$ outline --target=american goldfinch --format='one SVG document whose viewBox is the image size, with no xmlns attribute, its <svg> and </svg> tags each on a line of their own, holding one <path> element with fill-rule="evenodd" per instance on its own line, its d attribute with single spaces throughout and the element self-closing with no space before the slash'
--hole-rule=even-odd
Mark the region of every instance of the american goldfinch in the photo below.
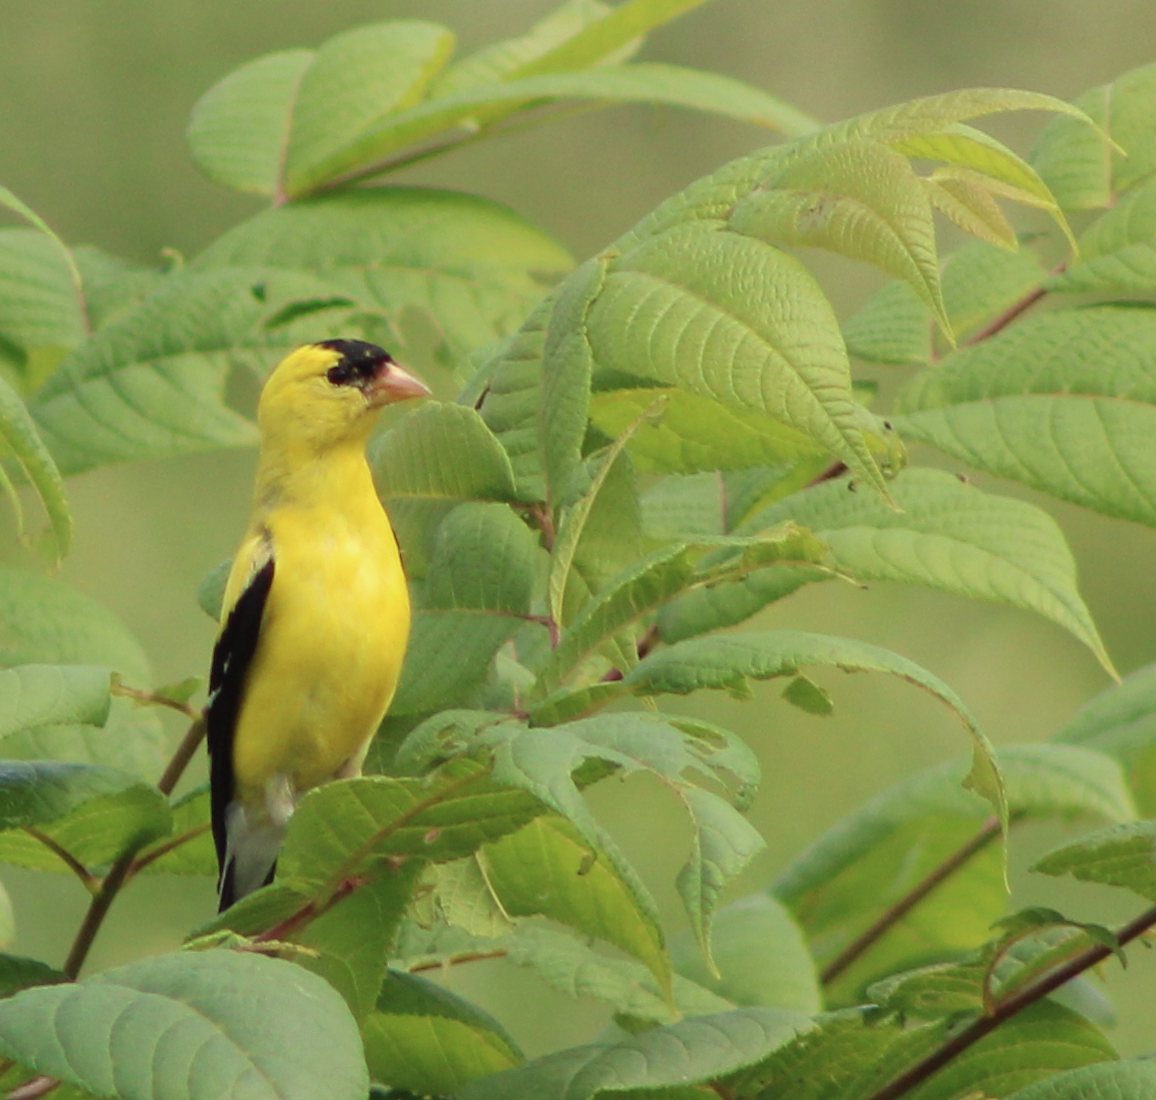
<svg viewBox="0 0 1156 1100">
<path fill-rule="evenodd" d="M 225 590 L 221 631 L 213 655 L 206 722 L 211 768 L 212 823 L 220 867 L 220 910 L 271 880 L 288 820 L 304 792 L 331 779 L 358 775 L 366 751 L 393 695 L 402 665 L 411 620 L 407 585 L 395 537 L 374 485 L 364 449 L 382 406 L 431 392 L 378 346 L 357 340 L 331 340 L 295 349 L 269 376 L 257 406 L 261 445 L 251 522 L 234 561 Z"/>
</svg>

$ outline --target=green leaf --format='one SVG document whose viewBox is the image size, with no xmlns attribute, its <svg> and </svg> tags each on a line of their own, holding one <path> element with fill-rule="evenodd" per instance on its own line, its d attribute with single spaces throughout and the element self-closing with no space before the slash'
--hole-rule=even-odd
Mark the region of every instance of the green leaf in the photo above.
<svg viewBox="0 0 1156 1100">
<path fill-rule="evenodd" d="M 274 197 L 278 193 L 295 98 L 304 74 L 314 60 L 315 50 L 298 49 L 265 55 L 239 67 L 208 90 L 194 106 L 186 136 L 194 159 L 211 179 L 231 189 Z"/>
<path fill-rule="evenodd" d="M 109 673 L 106 669 L 84 665 L 58 665 L 31 664 L 0 671 L 0 737 L 46 724 L 76 723 L 102 727 L 108 718 L 111 701 Z"/>
<path fill-rule="evenodd" d="M 852 392 L 848 360 L 831 307 L 810 274 L 796 259 L 761 241 L 742 236 L 719 223 L 689 221 L 646 237 L 637 229 L 620 243 L 621 254 L 611 261 L 605 285 L 589 314 L 588 335 L 598 367 L 685 388 L 699 395 L 770 416 L 809 437 L 817 447 L 842 458 L 855 473 L 880 489 L 883 480 L 865 442 Z"/>
<path fill-rule="evenodd" d="M 322 980 L 292 964 L 251 954 L 219 950 L 161 956 L 110 970 L 81 982 L 26 990 L 0 1003 L 0 1050 L 25 1066 L 97 1095 L 115 1095 L 128 1100 L 156 1100 L 178 1094 L 193 1100 L 215 1100 L 231 1094 L 259 1100 L 363 1100 L 369 1087 L 357 1028 L 337 993 Z"/>
<path fill-rule="evenodd" d="M 36 986 L 60 984 L 69 980 L 63 973 L 38 960 L 6 954 L 0 954 L 0 998 L 6 998 L 24 989 Z"/>
<path fill-rule="evenodd" d="M 665 997 L 669 1000 L 672 973 L 661 930 L 630 881 L 619 874 L 613 862 L 564 818 L 547 816 L 538 818 L 482 850 L 486 878 L 506 913 L 513 917 L 543 915 L 612 944 L 644 963 L 657 978 Z"/>
<path fill-rule="evenodd" d="M 683 1017 L 707 1015 L 728 1011 L 734 1005 L 695 982 L 676 974 L 672 976 L 673 1009 L 671 995 L 663 992 L 653 973 L 640 963 L 599 953 L 585 942 L 580 942 L 571 935 L 531 923 L 524 923 L 500 942 L 499 949 L 504 951 L 509 962 L 527 968 L 554 988 L 575 998 L 588 997 L 608 1002 L 620 1017 L 633 1021 L 672 1023 Z"/>
<path fill-rule="evenodd" d="M 88 867 L 107 864 L 126 851 L 135 851 L 171 831 L 172 817 L 167 801 L 158 790 L 126 773 L 109 768 L 69 763 L 4 761 L 0 766 L 0 847 L 0 861 L 33 868 L 63 872 L 70 869 L 56 853 L 25 830 L 34 829 Z"/>
<path fill-rule="evenodd" d="M 379 492 L 392 504 L 398 499 L 513 501 L 517 498 L 509 459 L 479 414 L 473 409 L 454 404 L 426 401 L 388 432 L 374 440 L 370 449 L 370 458 Z"/>
<path fill-rule="evenodd" d="M 257 439 L 256 427 L 224 405 L 224 389 L 231 353 L 249 352 L 274 357 L 300 341 L 291 327 L 267 334 L 258 327 L 278 299 L 307 292 L 317 284 L 308 275 L 250 270 L 180 272 L 167 277 L 156 292 L 101 331 L 71 355 L 35 397 L 31 410 L 63 472 L 75 473 L 97 465 L 179 453 L 212 447 L 252 445 Z"/>
<path fill-rule="evenodd" d="M 1048 290 L 1079 293 L 1147 292 L 1156 287 L 1156 181 L 1148 180 L 1128 191 L 1116 206 L 1097 219 L 1080 239 L 1079 261 L 1060 274 L 1052 276 L 1045 284 Z"/>
<path fill-rule="evenodd" d="M 1156 468 L 1150 460 L 1148 441 L 1156 427 L 1153 360 L 1156 355 L 1156 311 L 1140 307 L 1100 306 L 1048 314 L 1018 323 L 981 344 L 959 351 L 934 369 L 916 376 L 901 393 L 895 424 L 905 437 L 928 442 L 969 464 L 1111 516 L 1156 525 Z"/>
<path fill-rule="evenodd" d="M 0 643 L 0 665 L 8 667 L 34 664 L 95 665 L 116 671 L 132 684 L 150 683 L 149 662 L 135 639 L 113 614 L 95 602 L 54 579 L 12 568 L 0 568 L 0 620 L 6 624 Z M 153 781 L 163 766 L 167 738 L 155 712 L 135 707 L 129 699 L 114 699 L 103 728 L 79 724 L 46 726 L 8 736 L 4 743 L 5 756 L 15 759 L 62 759 L 112 766 Z"/>
<path fill-rule="evenodd" d="M 300 196 L 307 182 L 317 184 L 316 169 L 382 119 L 414 106 L 423 96 L 430 82 L 448 61 L 455 44 L 454 34 L 438 24 L 417 20 L 391 20 L 348 30 L 324 42 L 301 77 L 295 100 L 284 167 L 285 189 L 290 195 Z"/>
<path fill-rule="evenodd" d="M 893 924 L 888 933 L 847 969 L 831 989 L 837 1003 L 855 997 L 867 982 L 885 974 L 949 957 L 987 941 L 991 923 L 1003 915 L 1007 898 L 988 804 L 962 786 L 968 764 L 959 760 L 926 771 L 886 791 L 820 837 L 777 878 L 772 890 L 802 924 L 820 964 L 827 965 L 883 914 L 961 852 L 971 853 L 959 870 Z M 1135 812 L 1116 762 L 1092 750 L 1045 744 L 1006 746 L 998 755 L 1010 812 L 1016 819 L 1087 816 L 1127 822 Z"/>
<path fill-rule="evenodd" d="M 6 346 L 2 357 L 29 386 L 39 381 L 31 376 L 29 357 L 39 349 L 55 349 L 58 355 L 82 342 L 86 334 L 86 321 L 73 272 L 59 243 L 38 229 L 4 228 L 0 230 L 0 332 Z"/>
<path fill-rule="evenodd" d="M 1007 1100 L 1106 1100 L 1110 1097 L 1122 1100 L 1153 1100 L 1156 1096 L 1156 1066 L 1149 1061 L 1128 1060 L 1124 1061 L 1106 1061 L 1082 1067 L 1038 1081 L 1011 1094 Z"/>
<path fill-rule="evenodd" d="M 419 857 L 426 860 L 453 860 L 472 853 L 481 846 L 521 827 L 542 812 L 542 806 L 520 790 L 506 788 L 490 780 L 483 768 L 471 762 L 459 761 L 448 765 L 435 781 L 372 776 L 332 782 L 307 794 L 291 820 L 278 870 L 279 879 L 331 887 L 392 856 Z"/>
<path fill-rule="evenodd" d="M 970 1047 L 910 1094 L 916 1100 L 955 1100 L 970 1095 L 1003 1096 L 1064 1071 L 1091 1064 L 1115 1060 L 1117 1055 L 1109 1040 L 1091 1023 L 1076 1013 L 1057 1004 L 1042 1002 L 1033 1005 Z"/>
<path fill-rule="evenodd" d="M 764 180 L 761 188 L 738 203 L 728 219 L 734 231 L 778 243 L 824 248 L 871 263 L 908 282 L 925 301 L 945 330 L 950 330 L 940 291 L 932 209 L 926 190 L 906 157 L 872 140 L 860 138 L 800 151 Z"/>
<path fill-rule="evenodd" d="M 172 803 L 172 824 L 171 837 L 141 850 L 140 859 L 147 859 L 160 848 L 167 847 L 170 841 L 180 837 L 189 836 L 187 840 L 158 858 L 152 859 L 139 869 L 138 873 L 161 873 L 215 877 L 219 874 L 216 852 L 210 830 L 210 798 L 208 784 L 203 784 Z"/>
<path fill-rule="evenodd" d="M 0 185 L 0 206 L 17 215 L 50 240 L 57 248 L 70 274 L 75 297 L 78 303 L 83 300 L 81 277 L 71 250 L 43 219 L 7 188 Z"/>
<path fill-rule="evenodd" d="M 628 774 L 640 770 L 651 771 L 682 800 L 692 818 L 694 841 L 690 858 L 680 872 L 676 883 L 703 948 L 708 950 L 710 915 L 726 882 L 739 873 L 766 843 L 735 806 L 720 796 L 695 785 L 695 775 L 705 775 L 734 791 L 733 802 L 745 809 L 760 777 L 754 756 L 741 740 L 721 729 L 690 719 L 642 714 L 606 714 L 545 729 L 520 729 L 510 724 L 484 731 L 480 739 L 494 749 L 494 781 L 522 788 L 573 823 L 594 849 L 605 851 L 622 879 L 628 883 L 642 906 L 654 919 L 653 901 L 604 828 L 594 818 L 575 785 L 574 774 L 586 761 L 601 761 Z"/>
<path fill-rule="evenodd" d="M 810 1016 L 819 1012 L 823 1004 L 815 967 L 801 930 L 789 913 L 776 899 L 757 893 L 716 911 L 712 924 L 712 958 L 718 973 L 713 975 L 692 934 L 683 934 L 670 943 L 670 956 L 678 974 L 737 1004 L 793 1009 Z"/>
<path fill-rule="evenodd" d="M 801 432 L 763 414 L 744 410 L 684 390 L 649 388 L 598 391 L 591 396 L 591 421 L 600 429 L 616 439 L 663 395 L 667 401 L 660 414 L 641 422 L 627 445 L 631 455 L 646 469 L 666 473 L 692 473 L 702 471 L 735 470 L 818 457 L 828 454 Z"/>
<path fill-rule="evenodd" d="M 992 804 L 1000 818 L 1006 822 L 1006 804 L 990 744 L 961 699 L 937 677 L 903 657 L 866 643 L 840 638 L 789 631 L 773 631 L 686 640 L 652 653 L 623 678 L 622 684 L 639 694 L 686 693 L 704 688 L 723 689 L 741 698 L 750 696 L 748 679 L 765 679 L 794 674 L 803 666 L 818 664 L 837 667 L 845 671 L 878 671 L 894 674 L 930 692 L 956 712 L 974 742 L 973 765 L 966 782 Z"/>
<path fill-rule="evenodd" d="M 735 1072 L 757 1062 L 807 1028 L 810 1022 L 802 1015 L 781 1009 L 747 1008 L 717 1015 L 699 1017 L 666 1027 L 660 1027 L 620 1041 L 610 1041 L 572 1048 L 537 1058 L 513 1070 L 475 1082 L 460 1092 L 460 1100 L 506 1100 L 513 1096 L 533 1096 L 537 1100 L 591 1100 L 639 1090 L 635 1095 L 658 1096 L 662 1090 L 709 1081 Z"/>
<path fill-rule="evenodd" d="M 556 509 L 564 500 L 567 490 L 581 463 L 583 442 L 588 422 L 590 382 L 593 366 L 593 353 L 586 333 L 590 309 L 603 288 L 607 262 L 600 257 L 587 261 L 574 271 L 558 290 L 543 348 L 540 421 L 539 436 L 547 504 Z M 612 449 L 603 467 L 607 470 L 617 453 Z"/>
<path fill-rule="evenodd" d="M 513 637 L 529 616 L 539 551 L 532 531 L 507 507 L 499 504 L 465 503 L 451 512 L 438 528 L 432 552 L 428 579 L 422 594 L 423 609 L 416 613 L 398 692 L 390 708 L 394 715 L 424 713 L 460 704 L 480 687 L 498 648 Z"/>
<path fill-rule="evenodd" d="M 308 923 L 293 939 L 315 955 L 304 953 L 296 959 L 299 964 L 322 977 L 342 995 L 356 1020 L 363 1025 L 374 1007 L 386 973 L 386 960 L 422 868 L 419 860 L 398 871 L 379 869 L 368 876 L 369 881 L 333 907 Z"/>
<path fill-rule="evenodd" d="M 910 467 L 890 482 L 891 493 L 902 511 L 895 512 L 871 494 L 849 493 L 844 482 L 832 481 L 812 487 L 758 514 L 739 529 L 744 535 L 780 525 L 787 517 L 815 531 L 829 549 L 828 564 L 859 581 L 899 581 L 1033 611 L 1064 627 L 1090 648 L 1109 671 L 1111 664 L 1090 614 L 1076 587 L 1076 564 L 1058 526 L 1045 512 L 1027 503 L 984 493 L 946 471 Z M 691 594 L 660 619 L 664 638 L 673 640 L 747 618 L 771 600 L 785 596 L 783 577 L 757 572 L 744 580 Z M 826 576 L 801 571 L 794 573 L 795 587 Z"/>
<path fill-rule="evenodd" d="M 373 1080 L 423 1095 L 450 1095 L 472 1081 L 510 1068 L 522 1061 L 521 1051 L 497 1021 L 480 1009 L 438 985 L 414 975 L 391 971 L 384 985 L 376 1009 L 363 1026 L 366 1055 Z"/>
<path fill-rule="evenodd" d="M 441 97 L 469 87 L 496 83 L 508 78 L 530 62 L 534 62 L 563 44 L 590 25 L 606 17 L 614 9 L 599 0 L 565 0 L 562 4 L 532 26 L 526 34 L 510 39 L 494 42 L 453 63 L 436 78 L 431 89 L 431 97 Z M 633 54 L 640 43 L 636 40 L 612 49 L 611 58 L 620 60 Z M 591 63 L 601 63 L 605 57 L 591 58 Z"/>
<path fill-rule="evenodd" d="M 345 192 L 268 210 L 224 233 L 189 266 L 194 271 L 223 267 L 256 267 L 318 273 L 328 288 L 383 316 L 394 332 L 406 311 L 418 311 L 434 326 L 438 354 L 463 361 L 470 351 L 513 333 L 547 289 L 573 263 L 563 248 L 505 206 L 474 196 L 425 188 L 389 187 Z M 393 353 L 398 354 L 397 337 L 391 337 Z"/>
<path fill-rule="evenodd" d="M 1026 248 L 1012 253 L 982 241 L 974 241 L 951 253 L 944 262 L 941 275 L 943 298 L 951 328 L 963 340 L 1033 292 L 1047 276 L 1035 253 Z M 908 284 L 894 281 L 875 294 L 843 329 L 850 353 L 866 361 L 896 364 L 918 363 L 929 364 L 932 360 L 931 313 Z"/>
<path fill-rule="evenodd" d="M 1062 728 L 1052 737 L 1057 742 L 1084 746 L 1106 753 L 1118 761 L 1124 769 L 1143 816 L 1156 816 L 1156 665 L 1138 670 L 1092 699 Z"/>
<path fill-rule="evenodd" d="M 788 521 L 750 538 L 703 538 L 700 544 L 721 546 L 723 552 L 696 564 L 694 559 L 700 557 L 699 547 L 680 542 L 666 545 L 623 572 L 596 599 L 587 604 L 581 615 L 569 626 L 539 672 L 538 697 L 555 690 L 582 669 L 582 665 L 608 637 L 635 623 L 646 613 L 656 610 L 690 587 L 719 584 L 762 568 L 820 562 L 826 547 L 808 531 Z M 632 671 L 621 686 L 632 688 L 637 682 Z M 534 713 L 533 721 L 545 721 Z"/>
<path fill-rule="evenodd" d="M 139 264 L 90 246 L 79 246 L 73 251 L 83 279 L 86 311 L 93 330 L 99 331 L 138 305 L 164 282 L 165 275 L 157 268 Z"/>
<path fill-rule="evenodd" d="M 1080 880 L 1128 888 L 1143 897 L 1156 901 L 1156 821 L 1134 821 L 1115 825 L 1098 831 L 1053 851 L 1037 862 L 1032 869 L 1043 874 L 1056 875 L 1070 874 Z"/>
<path fill-rule="evenodd" d="M 861 1008 L 818 1016 L 812 1029 L 807 1030 L 737 1077 L 730 1085 L 736 1095 L 766 1097 L 790 1095 L 793 1100 L 864 1100 L 940 1043 L 945 1032 L 941 1026 L 912 1027 L 905 1030 L 895 1016 L 879 1016 Z"/>
<path fill-rule="evenodd" d="M 1153 112 L 1156 108 L 1156 65 L 1147 65 L 1124 74 L 1111 83 L 1091 89 L 1074 101 L 1116 145 L 1115 150 L 1096 132 L 1070 118 L 1056 118 L 1043 131 L 1032 153 L 1032 163 L 1065 210 L 1082 210 L 1111 205 L 1115 192 L 1125 190 L 1156 170 L 1156 160 L 1149 137 Z"/>
</svg>

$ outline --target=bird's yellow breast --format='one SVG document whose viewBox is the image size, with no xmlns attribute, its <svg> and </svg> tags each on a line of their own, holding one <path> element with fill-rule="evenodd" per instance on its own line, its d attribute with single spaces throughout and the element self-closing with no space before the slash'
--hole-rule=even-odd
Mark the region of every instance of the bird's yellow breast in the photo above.
<svg viewBox="0 0 1156 1100">
<path fill-rule="evenodd" d="M 409 596 L 397 546 L 389 521 L 370 485 L 365 493 L 306 505 L 289 503 L 271 510 L 263 522 L 272 544 L 274 575 L 262 622 L 260 639 L 249 674 L 234 742 L 234 771 L 240 800 L 252 804 L 264 802 L 272 783 L 286 782 L 294 795 L 357 766 L 393 695 L 401 669 L 410 623 Z"/>
</svg>

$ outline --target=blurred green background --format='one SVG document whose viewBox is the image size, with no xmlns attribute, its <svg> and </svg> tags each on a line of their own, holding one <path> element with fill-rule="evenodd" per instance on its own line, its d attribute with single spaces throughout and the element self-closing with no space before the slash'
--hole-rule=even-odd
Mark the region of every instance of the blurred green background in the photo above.
<svg viewBox="0 0 1156 1100">
<path fill-rule="evenodd" d="M 0 5 L 0 178 L 73 243 L 90 243 L 148 262 L 168 247 L 190 255 L 259 206 L 202 178 L 183 147 L 183 130 L 191 105 L 210 84 L 253 55 L 319 41 L 357 23 L 398 16 L 430 18 L 454 27 L 464 50 L 519 31 L 552 6 L 547 0 L 195 0 L 4 0 Z M 653 36 L 644 57 L 713 69 L 753 82 L 827 121 L 924 94 L 977 84 L 1024 87 L 1068 97 L 1156 57 L 1156 5 L 1146 0 L 717 0 Z M 214 629 L 192 601 L 197 583 L 233 546 L 246 517 L 253 454 L 224 453 L 89 474 L 70 483 L 79 536 L 62 578 L 116 610 L 146 644 L 161 683 L 205 671 Z M 477 147 L 404 174 L 405 181 L 468 189 L 508 202 L 584 257 L 617 235 L 666 196 L 727 159 L 767 142 L 756 128 L 680 112 L 618 107 Z M 763 686 L 749 704 L 704 697 L 692 709 L 744 733 L 760 751 L 766 780 L 752 815 L 771 845 L 733 893 L 755 890 L 821 831 L 876 791 L 965 748 L 959 727 L 939 705 L 898 681 L 827 675 L 838 705 L 834 717 L 815 720 L 781 703 L 776 688 Z M 806 590 L 765 614 L 764 622 L 852 635 L 895 648 L 941 675 L 971 704 L 996 742 L 1043 739 L 1108 680 L 1088 652 L 1053 626 L 1028 615 L 913 589 L 825 585 Z M 1081 562 L 1082 588 L 1122 673 L 1156 659 L 1156 533 L 1049 503 Z M 448 977 L 454 987 L 496 1011 L 531 1053 L 541 1052 L 561 1028 L 571 1042 L 595 1035 L 606 1016 L 597 1006 L 571 1002 L 501 964 L 484 963 Z M 672 884 L 688 836 L 674 804 L 640 780 L 595 791 L 596 807 L 651 881 L 673 932 L 683 924 Z M 168 879 L 136 884 L 120 902 L 92 958 L 97 967 L 171 947 L 213 907 L 211 882 Z M 59 962 L 85 901 L 74 879 L 7 872 L 19 924 L 17 950 Z M 1016 901 L 1057 905 L 1085 919 L 1122 920 L 1138 907 L 1115 893 L 1062 886 L 1023 872 L 1032 857 L 1073 832 L 1058 825 L 1015 835 L 1012 858 Z M 1104 974 L 1123 1016 L 1114 1038 L 1126 1054 L 1156 1051 L 1156 962 L 1139 947 L 1126 974 L 1113 962 Z M 882 281 L 875 272 L 824 257 L 810 257 L 839 309 L 848 314 Z M 1028 115 L 998 122 L 995 131 L 1024 150 L 1042 120 Z"/>
</svg>

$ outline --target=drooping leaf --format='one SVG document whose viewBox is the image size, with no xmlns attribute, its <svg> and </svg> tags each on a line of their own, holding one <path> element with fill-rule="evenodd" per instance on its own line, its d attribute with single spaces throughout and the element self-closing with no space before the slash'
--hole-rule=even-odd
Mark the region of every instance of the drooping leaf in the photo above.
<svg viewBox="0 0 1156 1100">
<path fill-rule="evenodd" d="M 477 1081 L 460 1092 L 461 1100 L 505 1100 L 513 1096 L 532 1096 L 539 1100 L 589 1100 L 621 1094 L 661 1096 L 666 1090 L 712 1080 L 738 1071 L 762 1059 L 810 1026 L 806 1017 L 786 1010 L 762 1008 L 747 1008 L 712 1016 L 701 1016 L 666 1027 L 660 1027 L 626 1039 L 571 1048 L 535 1059 L 513 1070 Z"/>
<path fill-rule="evenodd" d="M 603 939 L 643 962 L 655 976 L 668 999 L 672 973 L 661 930 L 632 884 L 619 873 L 613 862 L 564 818 L 544 815 L 482 850 L 487 880 L 508 915 L 518 917 L 544 914 L 583 933 Z"/>
<path fill-rule="evenodd" d="M 748 679 L 765 679 L 794 674 L 803 666 L 817 664 L 837 667 L 846 671 L 877 671 L 895 674 L 929 691 L 957 713 L 975 744 L 972 767 L 966 782 L 992 804 L 1000 818 L 1006 822 L 1006 804 L 990 744 L 965 705 L 952 690 L 937 677 L 899 655 L 862 642 L 791 631 L 771 631 L 686 640 L 652 653 L 623 678 L 623 684 L 640 694 L 685 693 L 705 688 L 724 689 L 740 697 L 749 697 Z"/>
<path fill-rule="evenodd" d="M 671 941 L 670 956 L 677 972 L 736 1004 L 786 1008 L 814 1016 L 822 1008 L 822 996 L 818 986 L 815 965 L 801 931 L 787 910 L 772 897 L 757 893 L 716 911 L 712 924 L 712 956 L 718 975 L 711 973 L 695 939 L 687 933 Z"/>
<path fill-rule="evenodd" d="M 1156 666 L 1146 666 L 1107 689 L 1084 706 L 1053 738 L 1056 742 L 1078 745 L 1099 750 L 1116 759 L 1124 769 L 1141 811 L 1146 816 L 1156 815 Z"/>
<path fill-rule="evenodd" d="M 155 1100 L 178 1095 L 194 1100 L 215 1100 L 228 1095 L 244 1095 L 255 1100 L 363 1100 L 369 1088 L 357 1027 L 337 993 L 322 980 L 292 964 L 252 954 L 218 950 L 159 956 L 104 972 L 79 983 L 32 988 L 0 1002 L 0 1050 L 21 1064 L 97 1095 L 115 1095 L 130 1100 Z"/>
<path fill-rule="evenodd" d="M 917 375 L 901 394 L 896 425 L 905 437 L 925 441 L 978 468 L 1023 482 L 1058 497 L 1116 517 L 1156 525 L 1156 476 L 1147 442 L 1156 426 L 1153 404 L 1156 397 L 1156 312 L 1142 307 L 1099 306 L 1080 310 L 1058 311 L 1014 325 L 981 344 L 958 352 L 933 370 Z"/>
<path fill-rule="evenodd" d="M 605 852 L 644 910 L 654 919 L 654 902 L 605 829 L 595 820 L 575 782 L 574 773 L 589 760 L 628 773 L 639 770 L 651 771 L 682 800 L 693 822 L 694 840 L 691 854 L 676 882 L 704 951 L 709 949 L 709 920 L 722 889 L 766 843 L 735 807 L 746 807 L 758 781 L 758 767 L 752 754 L 742 741 L 722 729 L 681 717 L 625 714 L 605 714 L 549 728 L 526 729 L 507 724 L 483 732 L 479 740 L 492 748 L 494 781 L 522 788 L 574 824 L 593 849 Z M 707 775 L 734 792 L 730 801 L 695 784 L 695 773 Z"/>
<path fill-rule="evenodd" d="M 375 1009 L 362 1027 L 370 1074 L 374 1080 L 422 1095 L 450 1095 L 473 1081 L 512 1067 L 523 1061 L 519 1047 L 495 1019 L 474 1005 L 422 977 L 391 970 L 382 990 Z"/>
<path fill-rule="evenodd" d="M 439 337 L 439 353 L 453 360 L 462 359 L 471 351 L 514 332 L 551 283 L 572 266 L 566 250 L 506 207 L 477 197 L 453 192 L 409 187 L 388 187 L 345 192 L 267 210 L 221 236 L 189 266 L 195 271 L 224 267 L 258 267 L 319 274 L 328 288 L 381 315 L 394 333 L 403 314 L 414 309 L 429 320 Z M 407 350 L 393 335 L 391 351 L 401 359 Z"/>
<path fill-rule="evenodd" d="M 1051 875 L 1072 874 L 1076 879 L 1127 888 L 1147 899 L 1156 900 L 1156 821 L 1133 821 L 1110 826 L 1057 849 L 1042 858 L 1031 868 L 1038 872 Z"/>
<path fill-rule="evenodd" d="M 295 98 L 304 74 L 314 60 L 315 50 L 295 49 L 266 55 L 240 66 L 208 90 L 194 106 L 186 135 L 193 157 L 211 179 L 231 189 L 274 197 L 278 193 Z"/>
<path fill-rule="evenodd" d="M 986 493 L 944 471 L 909 467 L 890 483 L 892 495 L 903 511 L 895 512 L 870 494 L 848 492 L 845 482 L 831 481 L 809 488 L 751 518 L 739 531 L 747 535 L 790 519 L 815 531 L 829 549 L 828 564 L 859 581 L 899 581 L 1035 611 L 1075 634 L 1110 669 L 1110 661 L 1088 610 L 1076 587 L 1076 564 L 1056 523 L 1044 512 L 1026 503 Z M 799 571 L 784 580 L 781 574 L 754 573 L 745 580 L 694 593 L 665 611 L 660 621 L 664 638 L 673 640 L 744 620 L 769 602 L 810 581 L 825 579 L 821 573 Z"/>
</svg>

